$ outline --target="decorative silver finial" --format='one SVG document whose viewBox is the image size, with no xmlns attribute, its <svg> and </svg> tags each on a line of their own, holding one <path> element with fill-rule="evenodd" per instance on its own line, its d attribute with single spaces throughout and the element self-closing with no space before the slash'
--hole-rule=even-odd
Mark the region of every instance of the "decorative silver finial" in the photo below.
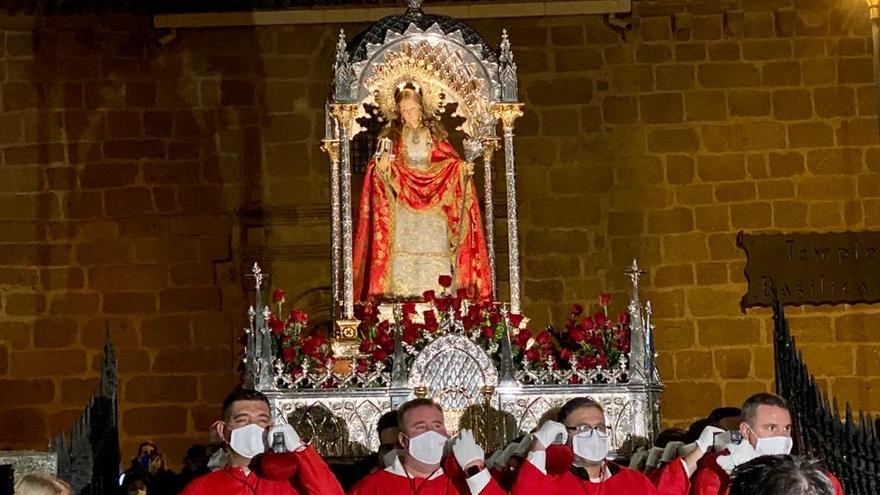
<svg viewBox="0 0 880 495">
<path fill-rule="evenodd" d="M 349 55 L 346 50 L 346 42 L 344 29 L 340 29 L 336 49 L 337 47 L 334 66 L 334 100 L 338 103 L 346 103 L 354 100 L 354 95 L 352 89 L 354 81 L 354 73 L 350 63 Z"/>
<path fill-rule="evenodd" d="M 266 275 L 262 273 L 262 269 L 259 266 L 257 262 L 255 262 L 251 270 L 249 277 L 253 277 L 255 280 L 255 288 L 260 289 L 262 285 L 262 282 Z"/>
<path fill-rule="evenodd" d="M 422 0 L 407 0 L 408 10 L 411 11 L 421 11 L 421 8 Z"/>
<path fill-rule="evenodd" d="M 502 64 L 513 64 L 513 55 L 511 49 L 509 38 L 506 28 L 502 32 L 502 37 L 500 45 L 500 54 L 499 59 Z"/>
<path fill-rule="evenodd" d="M 465 138 L 462 143 L 464 149 L 465 159 L 472 164 L 483 154 L 483 143 L 481 139 L 473 138 Z"/>
<path fill-rule="evenodd" d="M 642 276 L 646 274 L 646 272 L 642 271 L 639 267 L 635 258 L 633 261 L 630 269 L 625 272 L 631 279 L 634 288 L 637 288 L 639 286 L 639 282 Z"/>
<path fill-rule="evenodd" d="M 502 37 L 499 56 L 500 66 L 499 70 L 501 85 L 501 102 L 518 102 L 518 87 L 517 68 L 514 61 L 509 39 L 506 29 L 502 31 Z"/>
</svg>

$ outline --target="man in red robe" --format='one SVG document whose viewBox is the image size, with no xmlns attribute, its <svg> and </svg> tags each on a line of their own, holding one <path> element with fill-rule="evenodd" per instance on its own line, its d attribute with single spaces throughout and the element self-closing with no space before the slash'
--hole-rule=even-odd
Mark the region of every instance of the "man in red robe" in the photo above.
<svg viewBox="0 0 880 495">
<path fill-rule="evenodd" d="M 353 487 L 348 495 L 503 495 L 504 492 L 486 469 L 483 450 L 476 443 L 468 430 L 462 430 L 452 448 L 456 468 L 461 468 L 462 479 L 454 479 L 442 468 L 444 451 L 448 438 L 441 407 L 429 399 L 420 398 L 407 402 L 398 409 L 399 443 L 403 448 L 402 452 L 386 469 L 369 474 Z"/>
<path fill-rule="evenodd" d="M 420 296 L 424 291 L 437 289 L 439 275 L 454 276 L 453 289 L 467 289 L 470 298 L 489 299 L 492 293 L 492 279 L 476 188 L 472 179 L 473 165 L 460 158 L 447 139 L 440 123 L 424 108 L 421 95 L 417 90 L 406 88 L 396 93 L 397 112 L 379 139 L 388 143 L 389 150 L 380 145 L 376 155 L 367 165 L 359 206 L 356 233 L 353 246 L 354 299 L 363 302 L 372 297 L 393 298 Z"/>
<path fill-rule="evenodd" d="M 558 421 L 548 421 L 535 433 L 531 451 L 522 466 L 510 495 L 655 495 L 658 491 L 648 478 L 639 472 L 606 460 L 609 448 L 608 441 L 610 430 L 606 424 L 604 412 L 600 404 L 589 398 L 584 397 L 570 400 L 559 410 Z M 566 441 L 566 437 L 574 455 L 574 461 L 568 470 L 555 473 L 547 469 L 547 448 L 554 444 Z"/>
<path fill-rule="evenodd" d="M 728 444 L 722 451 L 709 453 L 702 458 L 692 479 L 691 495 L 727 495 L 730 485 L 730 473 L 738 466 L 764 455 L 785 455 L 790 453 L 793 443 L 791 436 L 792 423 L 787 404 L 783 398 L 769 393 L 759 393 L 747 398 L 742 407 L 742 420 L 740 424 L 741 442 Z M 827 473 L 837 495 L 843 495 L 842 485 L 833 474 Z M 671 463 L 672 468 L 676 470 L 675 463 Z"/>
<path fill-rule="evenodd" d="M 326 464 L 313 447 L 304 445 L 293 428 L 287 424 L 265 431 L 271 425 L 270 405 L 266 395 L 254 390 L 243 389 L 232 392 L 223 402 L 223 421 L 216 423 L 215 429 L 229 451 L 229 462 L 225 467 L 195 479 L 186 486 L 181 495 L 343 495 L 342 488 Z M 265 452 L 275 432 L 280 432 L 285 440 L 286 455 L 285 463 L 296 476 L 291 479 L 271 480 L 257 475 L 250 467 L 252 459 Z"/>
</svg>

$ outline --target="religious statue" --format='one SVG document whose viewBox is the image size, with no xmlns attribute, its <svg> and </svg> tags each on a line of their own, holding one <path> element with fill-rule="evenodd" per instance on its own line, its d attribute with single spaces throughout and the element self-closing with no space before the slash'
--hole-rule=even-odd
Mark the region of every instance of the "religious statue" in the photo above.
<svg viewBox="0 0 880 495">
<path fill-rule="evenodd" d="M 426 291 L 438 289 L 439 276 L 450 276 L 453 289 L 466 289 L 470 298 L 489 299 L 492 293 L 489 259 L 476 190 L 472 178 L 474 165 L 460 158 L 435 114 L 425 108 L 421 91 L 409 85 L 398 89 L 394 96 L 396 111 L 380 134 L 376 153 L 367 166 L 360 202 L 353 256 L 355 300 L 364 301 L 371 298 L 396 300 L 419 297 Z"/>
</svg>

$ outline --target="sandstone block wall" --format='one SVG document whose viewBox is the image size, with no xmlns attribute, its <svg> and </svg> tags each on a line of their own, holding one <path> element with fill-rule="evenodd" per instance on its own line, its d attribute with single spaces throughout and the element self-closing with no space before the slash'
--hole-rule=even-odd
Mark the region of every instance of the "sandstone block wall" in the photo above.
<svg viewBox="0 0 880 495">
<path fill-rule="evenodd" d="M 260 260 L 293 302 L 319 322 L 328 315 L 328 165 L 318 147 L 337 26 L 291 26 L 181 30 L 170 44 L 160 48 L 146 18 L 106 17 L 84 19 L 0 17 L 0 297 L 0 425 L 0 447 L 39 448 L 76 418 L 95 386 L 105 326 L 109 321 L 121 366 L 120 415 L 125 456 L 146 437 L 161 443 L 176 464 L 189 444 L 203 440 L 222 398 L 234 383 L 248 286 L 242 276 L 252 260 Z M 745 290 L 743 253 L 735 247 L 735 232 L 871 229 L 880 225 L 880 164 L 867 12 L 861 3 L 818 0 L 681 1 L 636 1 L 632 30 L 612 29 L 601 16 L 480 20 L 471 24 L 493 44 L 508 27 L 521 73 L 521 95 L 527 106 L 516 130 L 525 307 L 536 325 L 563 322 L 571 303 L 590 301 L 602 290 L 612 291 L 621 310 L 627 286 L 623 271 L 635 256 L 650 274 L 644 295 L 654 302 L 666 424 L 681 424 L 772 385 L 769 312 L 739 313 L 738 300 Z M 788 314 L 812 370 L 831 394 L 869 411 L 880 411 L 874 388 L 880 381 L 880 311 L 861 307 L 792 308 Z M 366 25 L 346 25 L 349 36 Z"/>
</svg>

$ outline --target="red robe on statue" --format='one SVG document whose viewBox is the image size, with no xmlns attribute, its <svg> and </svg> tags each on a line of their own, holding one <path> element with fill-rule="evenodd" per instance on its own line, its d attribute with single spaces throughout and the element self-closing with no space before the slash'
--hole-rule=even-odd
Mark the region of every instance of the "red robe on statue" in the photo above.
<svg viewBox="0 0 880 495">
<path fill-rule="evenodd" d="M 657 491 L 649 479 L 643 474 L 637 471 L 611 463 L 606 464 L 610 474 L 604 481 L 596 483 L 582 478 L 569 471 L 556 475 L 548 475 L 543 473 L 530 461 L 526 461 L 522 465 L 510 495 L 656 495 Z"/>
<path fill-rule="evenodd" d="M 435 141 L 429 156 L 429 166 L 426 171 L 408 167 L 403 158 L 405 152 L 401 143 L 396 143 L 389 173 L 384 178 L 377 168 L 375 157 L 368 162 L 360 202 L 356 234 L 353 247 L 354 293 L 355 301 L 364 301 L 371 297 L 396 296 L 389 292 L 392 266 L 396 203 L 399 202 L 416 212 L 428 210 L 439 206 L 446 220 L 448 238 L 454 247 L 461 240 L 454 272 L 456 277 L 452 289 L 467 288 L 471 297 L 485 300 L 491 298 L 492 291 L 489 261 L 476 188 L 472 179 L 465 190 L 465 163 L 447 140 Z M 465 200 L 464 217 L 460 217 Z"/>
</svg>

